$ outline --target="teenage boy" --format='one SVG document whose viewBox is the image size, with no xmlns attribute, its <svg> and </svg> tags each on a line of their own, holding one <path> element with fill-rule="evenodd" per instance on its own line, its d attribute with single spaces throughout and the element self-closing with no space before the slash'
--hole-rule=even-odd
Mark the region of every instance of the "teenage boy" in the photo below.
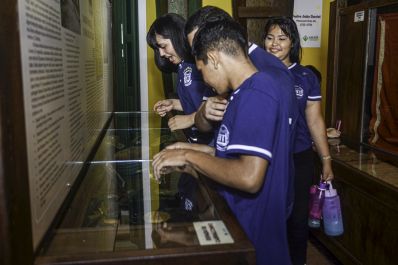
<svg viewBox="0 0 398 265">
<path fill-rule="evenodd" d="M 210 132 L 218 127 L 218 122 L 221 121 L 226 107 L 227 101 L 224 94 L 221 98 L 220 96 L 206 98 L 198 110 L 195 116 L 195 125 L 201 132 Z M 220 21 L 225 19 L 232 20 L 233 18 L 224 10 L 214 6 L 204 6 L 191 15 L 188 19 L 185 26 L 185 35 L 191 48 L 193 39 L 198 29 L 203 26 L 208 22 Z M 277 69 L 283 72 L 286 78 L 290 80 L 292 89 L 294 88 L 293 77 L 287 67 L 277 58 L 254 43 L 250 43 L 248 50 L 249 57 L 255 67 L 260 71 L 267 71 L 270 69 Z"/>
<path fill-rule="evenodd" d="M 207 23 L 196 32 L 192 47 L 198 69 L 202 72 L 204 79 L 219 95 L 231 92 L 225 112 L 217 133 L 215 149 L 207 146 L 184 143 L 175 144 L 155 155 L 153 163 L 155 177 L 159 178 L 164 174 L 174 170 L 203 174 L 219 183 L 218 190 L 223 196 L 255 247 L 258 265 L 290 264 L 290 260 L 286 232 L 286 221 L 289 210 L 289 186 L 292 180 L 292 144 L 297 116 L 297 106 L 294 92 L 280 71 L 272 69 L 266 72 L 259 72 L 249 59 L 247 52 L 248 45 L 245 32 L 239 24 L 231 19 Z"/>
</svg>

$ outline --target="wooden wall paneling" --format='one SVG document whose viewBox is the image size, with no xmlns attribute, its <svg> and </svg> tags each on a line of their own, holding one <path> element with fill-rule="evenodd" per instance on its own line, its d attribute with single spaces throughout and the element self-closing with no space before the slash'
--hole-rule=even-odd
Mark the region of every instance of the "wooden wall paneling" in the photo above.
<svg viewBox="0 0 398 265">
<path fill-rule="evenodd" d="M 2 249 L 0 253 L 0 263 L 7 265 L 14 265 L 24 264 L 28 265 L 33 263 L 33 254 L 30 205 L 28 178 L 27 157 L 25 130 L 25 119 L 23 105 L 23 92 L 20 53 L 18 22 L 18 13 L 17 11 L 18 1 L 8 0 L 4 0 L 0 12 L 0 59 L 0 80 L 1 84 L 0 95 L 0 188 L 0 234 Z"/>
<path fill-rule="evenodd" d="M 262 7 L 263 6 L 257 7 L 239 7 L 238 9 L 238 13 L 239 17 L 244 18 L 261 18 L 275 16 L 281 16 L 286 15 L 286 8 L 285 4 L 280 6 L 276 6 L 274 7 L 270 6 Z"/>
<path fill-rule="evenodd" d="M 365 11 L 365 20 L 362 22 L 354 22 L 354 12 L 339 16 L 339 28 L 337 74 L 337 81 L 336 104 L 335 108 L 336 118 L 342 120 L 342 139 L 346 145 L 358 150 L 360 142 L 362 105 L 365 61 L 366 52 L 367 30 L 367 14 Z"/>
<path fill-rule="evenodd" d="M 341 264 L 348 265 L 362 265 L 362 263 L 354 256 L 349 252 L 349 250 L 342 246 L 336 238 L 332 238 L 326 235 L 325 234 L 322 230 L 318 229 L 317 230 L 313 229 L 312 231 L 311 229 L 311 234 L 313 235 L 339 260 Z"/>
<path fill-rule="evenodd" d="M 3 139 L 5 139 L 4 133 L 2 128 L 3 126 L 3 119 L 4 111 L 2 107 L 4 102 L 1 100 L 0 103 L 0 127 L 1 125 L 0 134 L 0 237 L 4 243 L 0 249 L 0 264 L 4 264 L 6 265 L 10 264 L 10 238 L 11 236 L 8 229 L 9 227 L 8 209 L 8 205 L 6 199 L 6 183 L 5 178 L 6 174 L 5 169 L 5 153 L 3 149 Z M 0 90 L 0 95 L 1 99 L 4 97 Z"/>
<path fill-rule="evenodd" d="M 373 178 L 367 179 L 364 175 L 359 172 L 352 172 L 350 168 L 343 167 L 335 167 L 340 185 L 340 195 L 342 199 L 342 207 L 344 210 L 344 217 L 345 233 L 340 240 L 341 244 L 348 248 L 349 252 L 360 260 L 361 264 L 394 264 L 395 256 L 395 251 L 398 241 L 396 234 L 392 231 L 397 231 L 398 225 L 398 214 L 397 209 L 388 201 L 383 202 L 381 197 L 379 197 L 380 191 L 388 192 L 389 188 L 376 183 Z M 365 187 L 363 188 L 358 188 L 358 181 Z"/>
<path fill-rule="evenodd" d="M 234 0 L 236 1 L 232 1 L 232 3 L 233 11 L 232 9 L 233 14 L 233 18 L 239 22 L 243 27 L 247 28 L 247 24 L 246 21 L 248 21 L 244 18 L 239 16 L 239 8 L 243 6 L 243 7 L 246 6 L 246 0 Z"/>
<path fill-rule="evenodd" d="M 336 118 L 335 119 L 336 92 L 337 68 L 336 70 L 338 56 L 337 58 L 334 54 L 338 54 L 338 44 L 337 46 L 338 37 L 336 33 L 338 30 L 338 23 L 336 1 L 330 2 L 329 25 L 328 50 L 327 80 L 326 81 L 326 100 L 325 117 L 325 121 L 328 126 L 335 124 Z"/>
<path fill-rule="evenodd" d="M 361 0 L 355 1 L 343 0 L 339 2 L 345 3 L 346 1 L 345 6 L 347 6 L 346 10 L 359 9 L 357 8 L 366 9 L 373 8 L 391 5 L 397 3 L 398 1 L 396 0 L 365 0 L 359 1 Z"/>
<path fill-rule="evenodd" d="M 293 16 L 293 7 L 294 1 L 284 0 L 285 1 L 270 0 L 266 1 L 258 0 L 248 0 L 244 1 L 238 0 L 240 1 L 233 1 L 233 15 L 235 19 L 239 22 L 247 29 L 249 41 L 256 43 L 261 46 L 263 41 L 263 31 L 268 17 L 277 16 Z"/>
</svg>

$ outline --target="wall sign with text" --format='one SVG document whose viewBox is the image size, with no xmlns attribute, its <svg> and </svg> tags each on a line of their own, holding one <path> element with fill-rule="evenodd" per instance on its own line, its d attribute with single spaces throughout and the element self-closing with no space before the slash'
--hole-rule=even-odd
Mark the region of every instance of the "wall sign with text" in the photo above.
<svg viewBox="0 0 398 265">
<path fill-rule="evenodd" d="M 296 23 L 300 34 L 301 44 L 302 47 L 320 47 L 321 34 L 322 18 L 322 0 L 295 0 L 294 3 L 293 19 L 294 19 Z"/>
</svg>

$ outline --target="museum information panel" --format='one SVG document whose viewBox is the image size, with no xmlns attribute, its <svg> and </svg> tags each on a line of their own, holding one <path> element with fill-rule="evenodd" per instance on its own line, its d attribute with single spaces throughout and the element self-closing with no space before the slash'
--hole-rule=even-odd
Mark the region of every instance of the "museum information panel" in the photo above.
<svg viewBox="0 0 398 265">
<path fill-rule="evenodd" d="M 24 108 L 25 112 L 31 206 L 33 239 L 34 247 L 37 247 L 70 189 L 97 137 L 99 129 L 103 127 L 112 109 L 112 95 L 111 28 L 110 6 L 107 1 L 52 0 L 18 0 L 19 14 L 21 55 L 23 74 Z"/>
</svg>

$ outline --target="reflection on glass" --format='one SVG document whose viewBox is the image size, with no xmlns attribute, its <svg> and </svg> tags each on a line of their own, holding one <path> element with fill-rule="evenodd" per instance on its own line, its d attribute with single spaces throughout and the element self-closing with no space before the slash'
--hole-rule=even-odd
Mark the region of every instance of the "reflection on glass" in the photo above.
<svg viewBox="0 0 398 265">
<path fill-rule="evenodd" d="M 198 245 L 199 242 L 194 229 L 192 223 L 183 223 L 175 225 L 170 225 L 167 223 L 163 223 L 160 225 L 156 226 L 153 230 L 152 234 L 152 238 L 155 244 L 159 248 L 164 248 L 176 246 L 191 246 Z"/>
<path fill-rule="evenodd" d="M 156 182 L 151 176 L 152 165 L 150 160 L 143 160 L 141 156 L 142 145 L 141 140 L 143 130 L 151 136 L 150 146 L 156 148 L 155 152 L 176 141 L 180 137 L 166 128 L 151 128 L 143 129 L 134 126 L 141 123 L 141 115 L 153 115 L 149 113 L 123 113 L 115 116 L 114 123 L 107 132 L 86 174 L 80 184 L 66 213 L 48 245 L 44 246 L 42 251 L 43 255 L 64 255 L 168 247 L 177 247 L 183 245 L 198 245 L 198 241 L 193 228 L 192 222 L 219 219 L 209 199 L 206 191 L 202 190 L 196 179 L 187 174 L 173 173 L 166 175 L 161 183 Z M 150 197 L 144 197 L 144 188 L 150 191 Z M 146 213 L 144 205 L 150 205 L 150 211 Z M 150 183 L 150 187 L 144 187 L 144 183 Z"/>
</svg>

